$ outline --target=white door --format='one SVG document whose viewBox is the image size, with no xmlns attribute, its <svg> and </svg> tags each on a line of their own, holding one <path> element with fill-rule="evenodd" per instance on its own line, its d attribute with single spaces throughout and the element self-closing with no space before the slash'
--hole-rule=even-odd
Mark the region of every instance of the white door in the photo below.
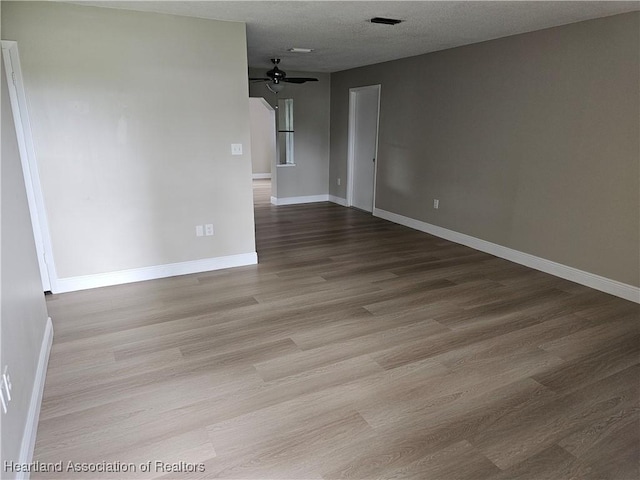
<svg viewBox="0 0 640 480">
<path fill-rule="evenodd" d="M 348 201 L 349 205 L 372 213 L 374 205 L 376 163 L 380 85 L 350 89 L 349 140 L 349 176 Z"/>
<path fill-rule="evenodd" d="M 26 99 L 23 85 L 17 46 L 16 42 L 2 40 L 2 56 L 9 92 L 26 190 L 42 283 L 44 291 L 55 291 L 56 276 L 52 253 L 51 244 L 36 160 L 27 110 Z"/>
</svg>

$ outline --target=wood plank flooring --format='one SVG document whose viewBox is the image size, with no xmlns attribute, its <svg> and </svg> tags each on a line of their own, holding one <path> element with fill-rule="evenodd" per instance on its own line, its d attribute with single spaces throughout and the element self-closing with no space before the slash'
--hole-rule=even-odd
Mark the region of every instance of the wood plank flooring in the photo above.
<svg viewBox="0 0 640 480">
<path fill-rule="evenodd" d="M 32 473 L 32 478 L 406 479 L 432 480 L 581 479 L 639 479 L 640 312 L 638 305 L 349 209 L 327 203 L 274 207 L 269 204 L 269 181 L 255 183 L 258 265 L 227 270 L 53 296 L 47 299 L 55 330 L 34 459 L 40 462 L 63 462 L 63 473 Z M 68 462 L 89 463 L 134 464 L 127 472 L 67 472 Z M 174 473 L 167 468 L 190 469 L 205 471 Z M 152 462 L 150 472 L 141 471 L 147 462 Z"/>
</svg>

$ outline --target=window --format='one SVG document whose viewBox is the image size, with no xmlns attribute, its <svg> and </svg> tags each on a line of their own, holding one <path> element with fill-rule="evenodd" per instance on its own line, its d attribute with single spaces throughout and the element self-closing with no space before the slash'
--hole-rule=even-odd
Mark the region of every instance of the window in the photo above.
<svg viewBox="0 0 640 480">
<path fill-rule="evenodd" d="M 294 165 L 294 135 L 293 112 L 293 98 L 278 99 L 278 150 L 279 154 L 278 165 Z"/>
</svg>

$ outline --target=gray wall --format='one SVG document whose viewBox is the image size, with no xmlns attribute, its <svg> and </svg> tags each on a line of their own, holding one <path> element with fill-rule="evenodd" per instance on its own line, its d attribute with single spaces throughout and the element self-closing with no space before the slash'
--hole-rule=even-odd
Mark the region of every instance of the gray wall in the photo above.
<svg viewBox="0 0 640 480">
<path fill-rule="evenodd" d="M 12 397 L 7 414 L 2 413 L 1 446 L 0 467 L 3 471 L 2 478 L 12 478 L 14 474 L 3 472 L 4 461 L 18 461 L 21 443 L 26 425 L 27 415 L 35 379 L 38 361 L 46 324 L 47 313 L 39 271 L 22 170 L 7 87 L 3 60 L 0 77 L 1 89 L 1 184 L 0 188 L 2 241 L 0 250 L 1 260 L 1 307 L 0 311 L 1 369 L 8 365 L 13 384 Z"/>
<path fill-rule="evenodd" d="M 327 194 L 329 173 L 329 133 L 330 111 L 330 75 L 321 73 L 288 71 L 285 63 L 282 67 L 290 77 L 301 76 L 318 78 L 319 82 L 308 82 L 304 84 L 287 84 L 284 90 L 278 96 L 282 98 L 294 98 L 294 156 L 296 166 L 278 167 L 275 176 L 278 198 Z M 276 96 L 265 87 L 264 83 L 250 83 L 250 97 L 262 97 L 274 107 L 276 106 Z M 266 70 L 258 70 L 250 69 L 250 77 L 263 77 Z"/>
<path fill-rule="evenodd" d="M 629 284 L 639 286 L 639 84 L 639 14 L 635 12 L 535 32 L 332 74 L 330 194 L 345 198 L 347 150 L 348 88 L 381 83 L 381 100 L 376 207 L 388 211 L 433 224 Z M 440 199 L 440 209 L 432 209 L 434 197 Z M 335 184 L 338 177 L 343 178 L 342 187 Z"/>
<path fill-rule="evenodd" d="M 3 39 L 18 41 L 36 152 L 58 276 L 65 278 L 255 252 L 251 176 L 251 159 L 245 26 L 239 23 L 49 2 L 3 2 L 2 23 Z M 215 236 L 195 237 L 195 225 L 214 223 Z M 243 143 L 244 156 L 231 156 L 231 143 Z"/>
</svg>

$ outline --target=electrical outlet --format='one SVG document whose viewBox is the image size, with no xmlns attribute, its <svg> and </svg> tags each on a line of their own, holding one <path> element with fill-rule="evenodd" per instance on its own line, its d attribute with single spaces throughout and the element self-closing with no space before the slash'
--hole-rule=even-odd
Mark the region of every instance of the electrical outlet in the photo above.
<svg viewBox="0 0 640 480">
<path fill-rule="evenodd" d="M 198 225 L 195 227 L 196 231 L 196 236 L 199 237 L 203 236 L 204 234 L 203 225 Z"/>
<path fill-rule="evenodd" d="M 242 144 L 231 144 L 231 151 L 232 155 L 242 155 L 243 151 L 243 149 Z"/>
<path fill-rule="evenodd" d="M 337 185 L 340 186 L 341 184 L 341 179 L 339 178 L 337 178 Z"/>
<path fill-rule="evenodd" d="M 205 234 L 206 236 L 210 236 L 214 235 L 214 233 L 213 224 L 206 224 L 205 227 Z"/>
<path fill-rule="evenodd" d="M 434 199 L 433 202 L 433 207 L 434 209 L 438 209 L 439 207 L 439 201 L 438 199 Z"/>
</svg>

